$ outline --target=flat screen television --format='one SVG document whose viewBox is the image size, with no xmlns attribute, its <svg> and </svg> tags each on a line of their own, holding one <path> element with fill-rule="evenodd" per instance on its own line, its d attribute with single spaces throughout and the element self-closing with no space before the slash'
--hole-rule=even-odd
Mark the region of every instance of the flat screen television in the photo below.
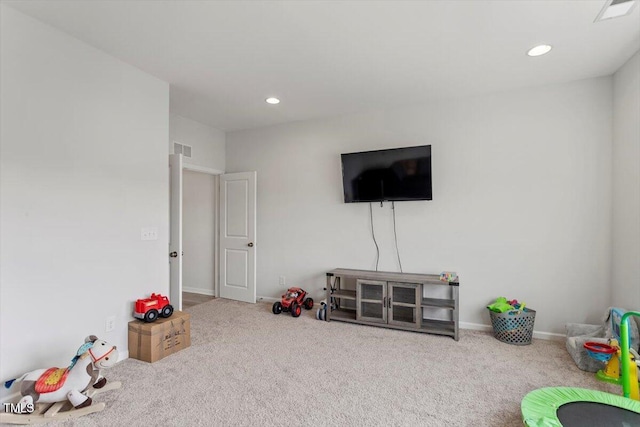
<svg viewBox="0 0 640 427">
<path fill-rule="evenodd" d="M 431 145 L 419 146 L 341 154 L 344 196 L 345 203 L 360 202 L 432 200 Z"/>
</svg>

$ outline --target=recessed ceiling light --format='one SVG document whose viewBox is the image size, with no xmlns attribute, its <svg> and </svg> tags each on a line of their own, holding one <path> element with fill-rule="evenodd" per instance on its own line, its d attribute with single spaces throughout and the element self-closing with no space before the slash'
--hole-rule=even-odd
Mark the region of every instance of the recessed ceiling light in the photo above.
<svg viewBox="0 0 640 427">
<path fill-rule="evenodd" d="M 552 48 L 552 46 L 548 45 L 539 45 L 530 49 L 527 53 L 528 56 L 534 57 L 543 55 L 549 52 Z"/>
<path fill-rule="evenodd" d="M 275 105 L 280 103 L 280 99 L 274 97 L 270 97 L 265 100 L 267 103 Z"/>
</svg>

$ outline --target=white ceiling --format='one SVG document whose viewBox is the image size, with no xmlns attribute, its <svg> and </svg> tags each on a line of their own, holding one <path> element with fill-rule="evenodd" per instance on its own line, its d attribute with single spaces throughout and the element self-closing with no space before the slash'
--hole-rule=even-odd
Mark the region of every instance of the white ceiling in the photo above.
<svg viewBox="0 0 640 427">
<path fill-rule="evenodd" d="M 640 6 L 626 17 L 593 23 L 606 0 L 458 1 L 81 1 L 7 1 L 10 6 L 60 29 L 171 84 L 171 111 L 227 131 L 370 110 L 423 103 L 446 98 L 467 96 L 612 74 L 640 48 Z M 552 44 L 555 48 L 545 57 L 529 58 L 525 50 L 540 43 Z M 283 101 L 275 107 L 263 102 L 269 96 L 279 96 Z"/>
</svg>

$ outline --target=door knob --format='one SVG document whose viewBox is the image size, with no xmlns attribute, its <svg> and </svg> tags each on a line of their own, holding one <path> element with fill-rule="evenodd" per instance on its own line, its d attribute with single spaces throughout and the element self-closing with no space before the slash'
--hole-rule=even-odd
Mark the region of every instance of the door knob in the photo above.
<svg viewBox="0 0 640 427">
<path fill-rule="evenodd" d="M 175 251 L 171 252 L 169 256 L 173 258 L 176 258 L 177 257 L 177 253 L 178 252 Z"/>
<path fill-rule="evenodd" d="M 253 242 L 249 242 L 248 245 L 248 247 L 253 247 L 254 246 Z"/>
</svg>

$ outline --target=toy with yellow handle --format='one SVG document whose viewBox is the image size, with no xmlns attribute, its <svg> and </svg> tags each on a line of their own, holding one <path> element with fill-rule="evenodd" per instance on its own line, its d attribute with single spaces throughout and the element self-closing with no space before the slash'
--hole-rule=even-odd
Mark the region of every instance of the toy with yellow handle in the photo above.
<svg viewBox="0 0 640 427">
<path fill-rule="evenodd" d="M 635 316 L 640 317 L 640 312 L 627 311 L 621 318 L 621 362 L 622 380 L 623 396 L 636 400 L 640 400 L 640 393 L 636 366 L 632 366 L 632 361 L 630 352 L 629 333 L 629 316 Z M 637 364 L 638 359 L 636 355 L 635 362 L 633 365 Z"/>
<path fill-rule="evenodd" d="M 584 343 L 584 347 L 589 355 L 594 359 L 605 363 L 605 368 L 596 372 L 596 377 L 602 381 L 617 385 L 621 385 L 620 370 L 620 346 L 617 340 L 612 338 L 608 340 L 607 344 L 592 341 Z"/>
</svg>

